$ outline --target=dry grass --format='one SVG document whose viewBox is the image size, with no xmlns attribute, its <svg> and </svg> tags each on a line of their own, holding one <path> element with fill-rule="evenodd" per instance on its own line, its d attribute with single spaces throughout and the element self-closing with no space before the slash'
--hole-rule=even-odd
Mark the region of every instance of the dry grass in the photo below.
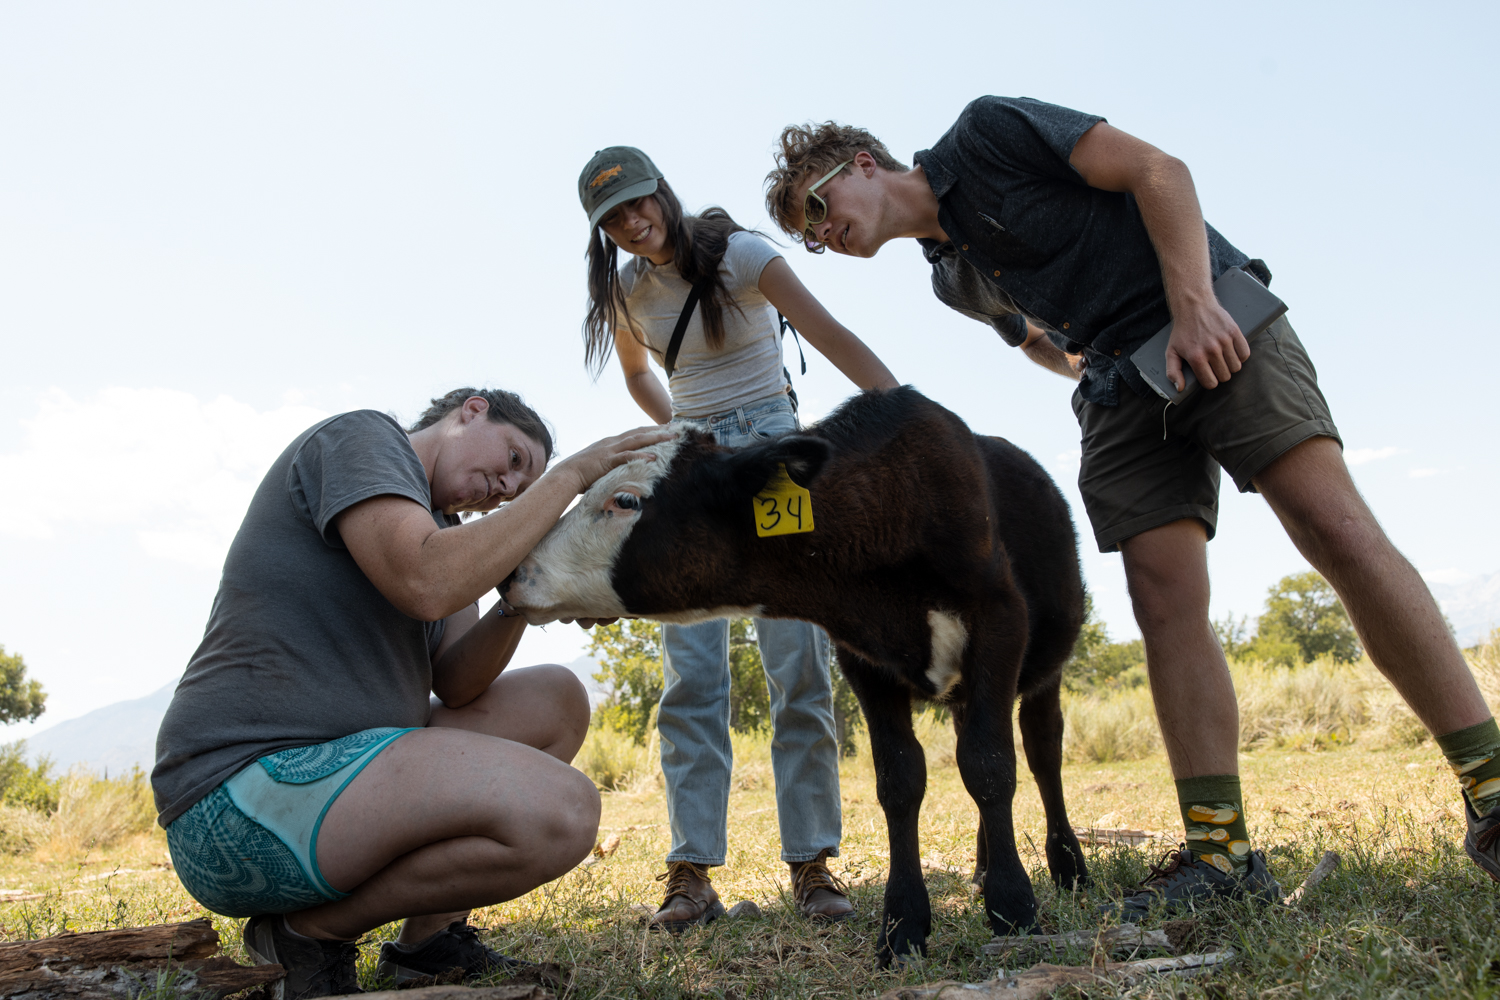
<svg viewBox="0 0 1500 1000">
<path fill-rule="evenodd" d="M 1489 997 L 1500 995 L 1500 890 L 1463 857 L 1461 805 L 1451 776 L 1433 747 L 1392 740 L 1380 691 L 1367 670 L 1353 677 L 1327 671 L 1265 687 L 1249 673 L 1240 677 L 1253 746 L 1241 756 L 1251 838 L 1269 854 L 1272 871 L 1290 890 L 1329 847 L 1344 855 L 1344 867 L 1296 910 L 1224 905 L 1200 913 L 1208 944 L 1232 944 L 1242 956 L 1211 980 L 1146 984 L 1113 997 Z M 841 767 L 845 840 L 832 869 L 851 884 L 858 918 L 831 928 L 809 926 L 790 907 L 779 844 L 767 740 L 736 736 L 729 863 L 714 874 L 725 901 L 756 899 L 765 916 L 715 924 L 677 937 L 645 931 L 631 906 L 659 902 L 656 875 L 669 844 L 665 804 L 649 748 L 610 743 L 607 734 L 591 735 L 589 756 L 616 776 L 616 791 L 605 791 L 601 838 L 620 834 L 618 851 L 522 898 L 474 913 L 493 946 L 522 957 L 566 963 L 576 971 L 572 997 L 669 998 L 869 997 L 896 986 L 943 978 L 974 982 L 1040 960 L 1086 964 L 1088 952 L 980 954 L 990 934 L 963 874 L 972 864 L 976 811 L 952 762 L 952 729 L 929 714 L 916 720 L 930 766 L 920 834 L 935 918 L 927 963 L 901 972 L 877 972 L 871 960 L 889 854 L 866 744 Z M 46 850 L 0 859 L 0 939 L 203 917 L 165 865 L 163 834 L 156 830 L 65 854 Z M 1069 763 L 1063 774 L 1074 825 L 1158 830 L 1175 840 L 1179 819 L 1170 775 L 1159 753 L 1136 759 Z M 1076 898 L 1053 890 L 1037 847 L 1043 842 L 1043 816 L 1034 783 L 1022 768 L 1014 807 L 1018 845 L 1036 887 L 1046 930 L 1097 926 L 1094 907 L 1134 883 L 1168 841 L 1141 850 L 1089 849 L 1094 885 Z M 377 943 L 395 936 L 394 924 L 368 934 L 361 964 L 366 987 L 372 986 Z M 214 917 L 233 955 L 239 922 Z M 1492 693 L 1500 664 L 1491 660 L 1480 681 Z"/>
<path fill-rule="evenodd" d="M 866 747 L 844 763 L 845 847 L 833 870 L 853 884 L 859 918 L 834 928 L 812 928 L 794 914 L 786 898 L 787 870 L 781 862 L 767 743 L 763 740 L 737 744 L 729 864 L 715 872 L 715 884 L 728 902 L 754 898 L 766 915 L 696 930 L 678 938 L 644 931 L 630 906 L 658 903 L 655 876 L 668 846 L 665 803 L 653 781 L 605 795 L 601 838 L 617 832 L 623 841 L 614 855 L 517 900 L 475 913 L 495 947 L 524 957 L 564 962 L 575 968 L 577 997 L 740 997 L 868 996 L 900 984 L 947 977 L 973 981 L 1049 956 L 984 957 L 978 950 L 990 935 L 962 874 L 928 870 L 936 924 L 927 966 L 898 973 L 876 971 L 870 962 L 889 850 Z M 1457 850 L 1462 830 L 1453 780 L 1431 749 L 1360 750 L 1355 748 L 1264 749 L 1244 756 L 1251 836 L 1270 851 L 1273 870 L 1289 888 L 1304 876 L 1325 846 L 1342 851 L 1347 866 L 1303 909 L 1293 912 L 1216 911 L 1203 917 L 1217 939 L 1234 944 L 1246 956 L 1210 983 L 1230 991 L 1213 996 L 1254 996 L 1307 977 L 1318 995 L 1482 995 L 1491 958 L 1500 958 L 1495 888 Z M 66 858 L 44 852 L 12 857 L 0 864 L 0 888 L 16 902 L 0 903 L 0 936 L 9 939 L 205 916 L 165 867 L 165 837 L 153 830 Z M 1164 760 L 1067 765 L 1065 779 L 1074 824 L 1176 831 L 1177 810 Z M 1014 811 L 1022 858 L 1032 872 L 1049 930 L 1093 925 L 1092 906 L 1140 877 L 1156 849 L 1090 851 L 1097 886 L 1078 900 L 1053 891 L 1036 848 L 1042 841 L 1043 817 L 1034 785 L 1023 768 Z M 976 812 L 953 765 L 947 727 L 928 726 L 929 783 L 921 824 L 923 857 L 964 872 L 971 865 Z M 395 936 L 392 925 L 368 935 L 362 968 L 371 987 L 376 942 Z M 214 918 L 234 954 L 238 922 Z M 1177 984 L 1160 996 L 1203 996 L 1201 985 Z M 1088 955 L 1067 953 L 1054 960 L 1086 963 Z"/>
</svg>

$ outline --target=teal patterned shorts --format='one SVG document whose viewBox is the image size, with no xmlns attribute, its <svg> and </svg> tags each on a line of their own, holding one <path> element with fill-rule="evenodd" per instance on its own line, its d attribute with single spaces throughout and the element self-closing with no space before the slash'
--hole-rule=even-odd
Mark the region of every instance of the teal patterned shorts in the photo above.
<svg viewBox="0 0 1500 1000">
<path fill-rule="evenodd" d="M 206 909 L 230 917 L 292 912 L 347 897 L 324 880 L 317 863 L 317 839 L 323 817 L 336 798 L 376 755 L 411 729 L 381 728 L 359 732 L 327 743 L 284 750 L 256 760 L 224 782 L 171 823 L 166 832 L 174 866 L 184 886 Z"/>
</svg>

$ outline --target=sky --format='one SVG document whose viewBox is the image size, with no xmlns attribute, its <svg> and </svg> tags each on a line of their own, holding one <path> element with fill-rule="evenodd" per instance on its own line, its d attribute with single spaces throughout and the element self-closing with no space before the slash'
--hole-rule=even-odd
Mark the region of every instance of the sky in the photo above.
<svg viewBox="0 0 1500 1000">
<path fill-rule="evenodd" d="M 258 479 L 289 440 L 321 416 L 367 406 L 410 421 L 431 397 L 466 384 L 517 389 L 555 425 L 563 453 L 644 421 L 613 367 L 594 382 L 582 364 L 586 221 L 576 199 L 576 174 L 597 148 L 625 143 L 646 149 L 690 208 L 722 204 L 743 224 L 774 234 L 761 202 L 772 145 L 783 124 L 832 118 L 870 128 L 903 160 L 933 143 L 976 95 L 1028 95 L 1101 115 L 1188 163 L 1208 219 L 1245 253 L 1264 259 L 1316 364 L 1358 483 L 1396 542 L 1432 580 L 1461 581 L 1500 570 L 1500 536 L 1487 528 L 1500 482 L 1495 392 L 1484 346 L 1494 334 L 1492 236 L 1497 224 L 1495 4 L 1080 4 L 816 5 L 758 4 L 78 3 L 0 3 L 0 642 L 51 692 L 43 726 L 158 689 L 178 677 L 201 636 L 226 550 Z M 986 433 L 1005 436 L 1035 455 L 1064 488 L 1080 527 L 1085 576 L 1114 638 L 1136 636 L 1119 557 L 1094 550 L 1076 489 L 1078 438 L 1066 383 L 935 300 L 916 244 L 903 240 L 867 261 L 784 251 L 805 284 L 897 373 Z M 1307 568 L 1263 502 L 1228 490 L 1210 554 L 1215 614 L 1256 612 L 1276 579 Z M 853 388 L 813 353 L 796 384 L 808 420 L 829 411 Z M 574 625 L 529 630 L 517 661 L 572 661 L 586 639 Z"/>
</svg>

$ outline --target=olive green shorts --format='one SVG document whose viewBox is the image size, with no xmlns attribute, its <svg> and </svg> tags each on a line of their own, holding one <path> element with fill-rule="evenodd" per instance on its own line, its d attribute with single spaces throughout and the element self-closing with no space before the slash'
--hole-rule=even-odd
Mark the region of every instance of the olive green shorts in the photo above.
<svg viewBox="0 0 1500 1000">
<path fill-rule="evenodd" d="M 1253 479 L 1274 460 L 1305 440 L 1324 435 L 1343 445 L 1317 381 L 1314 365 L 1284 316 L 1253 341 L 1251 358 L 1229 381 L 1212 390 L 1200 389 L 1181 406 L 1170 406 L 1154 393 L 1147 399 L 1122 386 L 1117 408 L 1085 402 L 1076 390 L 1071 401 L 1081 429 L 1080 490 L 1101 552 L 1117 551 L 1120 542 L 1142 532 L 1186 517 L 1202 520 L 1210 540 L 1216 531 L 1220 466 L 1228 472 L 1241 492 L 1254 492 Z"/>
</svg>

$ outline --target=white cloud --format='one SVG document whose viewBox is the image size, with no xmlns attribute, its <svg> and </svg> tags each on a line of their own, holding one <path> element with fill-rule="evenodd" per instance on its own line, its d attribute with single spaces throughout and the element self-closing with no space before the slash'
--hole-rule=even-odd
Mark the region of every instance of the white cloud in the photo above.
<svg viewBox="0 0 1500 1000">
<path fill-rule="evenodd" d="M 1054 462 L 1059 465 L 1068 466 L 1077 466 L 1081 460 L 1081 450 L 1071 450 L 1059 453 L 1055 458 Z"/>
<path fill-rule="evenodd" d="M 116 387 L 81 401 L 56 388 L 41 396 L 35 418 L 23 422 L 25 434 L 20 451 L 0 456 L 0 534 L 45 540 L 84 522 L 133 528 L 138 542 L 150 556 L 215 569 L 220 565 L 257 485 L 275 458 L 300 431 L 328 414 L 311 407 L 290 403 L 264 413 L 224 395 L 206 402 L 187 392 L 160 388 L 143 389 Z"/>
<path fill-rule="evenodd" d="M 1347 464 L 1357 466 L 1373 461 L 1385 459 L 1403 453 L 1404 449 L 1393 447 L 1384 447 L 1382 448 L 1359 448 L 1346 451 L 1344 455 Z"/>
<path fill-rule="evenodd" d="M 1409 471 L 1409 477 L 1415 479 L 1426 478 L 1443 474 L 1448 471 L 1444 469 L 1430 468 L 1414 468 Z"/>
</svg>

